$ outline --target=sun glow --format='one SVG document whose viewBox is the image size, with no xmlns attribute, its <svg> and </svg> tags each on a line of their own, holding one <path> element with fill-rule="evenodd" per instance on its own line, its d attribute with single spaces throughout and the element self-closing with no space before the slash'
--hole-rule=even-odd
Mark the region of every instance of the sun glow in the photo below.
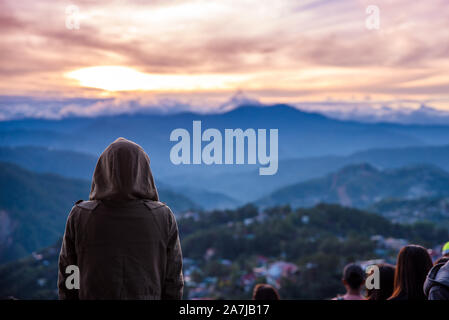
<svg viewBox="0 0 449 320">
<path fill-rule="evenodd" d="M 65 75 L 68 78 L 77 80 L 81 86 L 102 89 L 108 91 L 186 91 L 219 89 L 233 89 L 237 83 L 243 80 L 244 76 L 236 75 L 204 74 L 197 75 L 175 74 L 150 74 L 141 72 L 129 67 L 117 66 L 97 66 L 80 69 L 70 72 Z"/>
</svg>

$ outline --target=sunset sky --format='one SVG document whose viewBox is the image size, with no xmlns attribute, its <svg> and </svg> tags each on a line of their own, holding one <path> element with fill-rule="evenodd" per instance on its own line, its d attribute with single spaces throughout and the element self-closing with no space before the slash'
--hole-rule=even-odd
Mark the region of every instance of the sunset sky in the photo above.
<svg viewBox="0 0 449 320">
<path fill-rule="evenodd" d="M 351 101 L 396 106 L 408 105 L 418 107 L 422 102 L 436 108 L 449 110 L 449 6 L 447 0 L 412 1 L 408 0 L 373 1 L 355 0 L 269 0 L 212 0 L 56 1 L 44 0 L 34 1 L 2 0 L 0 4 L 0 100 L 3 113 L 14 114 L 39 115 L 46 103 L 31 103 L 35 101 L 55 102 L 51 112 L 60 113 L 94 114 L 102 111 L 132 109 L 135 104 L 153 106 L 165 100 L 166 106 L 184 104 L 202 111 L 214 108 L 238 91 L 242 91 L 249 97 L 265 103 L 284 102 L 296 103 L 301 102 Z M 380 10 L 380 29 L 367 29 L 366 22 L 369 15 L 365 8 L 375 4 Z M 65 101 L 63 111 L 58 105 L 58 101 Z M 4 101 L 16 101 L 10 105 Z"/>
</svg>

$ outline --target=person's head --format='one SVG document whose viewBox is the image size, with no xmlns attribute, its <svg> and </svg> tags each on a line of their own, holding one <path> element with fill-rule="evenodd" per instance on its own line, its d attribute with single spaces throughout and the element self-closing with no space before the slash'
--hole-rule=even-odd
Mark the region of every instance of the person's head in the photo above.
<svg viewBox="0 0 449 320">
<path fill-rule="evenodd" d="M 411 300 L 426 299 L 423 289 L 424 282 L 429 271 L 432 267 L 432 260 L 426 249 L 421 246 L 415 245 L 408 245 L 400 250 L 397 260 L 394 282 L 394 291 L 391 298 L 402 297 Z"/>
<path fill-rule="evenodd" d="M 449 241 L 445 243 L 442 248 L 442 256 L 449 257 Z"/>
<path fill-rule="evenodd" d="M 353 263 L 346 265 L 343 271 L 343 276 L 342 281 L 348 293 L 359 294 L 364 283 L 365 279 L 365 273 L 361 267 L 362 266 L 360 266 L 356 264 Z"/>
<path fill-rule="evenodd" d="M 266 284 L 257 284 L 254 288 L 253 292 L 253 296 L 252 299 L 255 300 L 280 300 L 280 297 L 276 289 L 270 285 Z"/>
<path fill-rule="evenodd" d="M 159 200 L 158 194 L 150 168 L 150 161 L 148 156 L 140 146 L 133 142 L 123 138 L 118 138 L 105 149 L 99 158 L 94 172 L 93 177 L 90 196 L 90 200 L 127 200 L 146 199 L 155 201 Z"/>
<path fill-rule="evenodd" d="M 371 289 L 367 290 L 367 296 L 368 300 L 386 300 L 392 295 L 394 288 L 394 283 L 395 267 L 391 265 L 387 264 L 380 264 L 376 266 L 378 266 L 379 270 L 379 289 Z"/>
</svg>

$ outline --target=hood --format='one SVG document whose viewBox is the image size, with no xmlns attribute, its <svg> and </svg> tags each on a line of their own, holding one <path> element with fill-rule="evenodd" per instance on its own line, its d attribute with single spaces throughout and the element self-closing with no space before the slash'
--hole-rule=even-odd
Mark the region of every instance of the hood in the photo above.
<svg viewBox="0 0 449 320">
<path fill-rule="evenodd" d="M 429 272 L 424 284 L 424 291 L 426 295 L 427 296 L 428 296 L 430 289 L 435 285 L 441 285 L 445 286 L 449 288 L 449 261 L 448 261 L 444 263 L 440 263 L 434 266 Z"/>
<path fill-rule="evenodd" d="M 148 156 L 143 149 L 137 144 L 124 138 L 118 138 L 106 148 L 99 158 L 93 176 L 91 190 L 89 200 L 125 200 L 146 199 L 155 201 L 159 200 L 157 191 L 150 167 L 150 161 Z"/>
</svg>

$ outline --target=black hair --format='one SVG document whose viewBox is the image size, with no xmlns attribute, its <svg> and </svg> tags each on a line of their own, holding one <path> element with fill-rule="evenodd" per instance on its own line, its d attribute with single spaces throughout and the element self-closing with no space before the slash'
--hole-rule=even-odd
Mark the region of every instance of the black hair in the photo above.
<svg viewBox="0 0 449 320">
<path fill-rule="evenodd" d="M 362 268 L 358 265 L 353 263 L 346 265 L 343 272 L 343 279 L 347 284 L 350 288 L 355 290 L 360 288 L 360 287 L 363 283 L 365 279 L 365 273 Z"/>
<path fill-rule="evenodd" d="M 257 284 L 254 289 L 253 294 L 253 300 L 280 300 L 280 297 L 276 289 L 270 285 L 266 284 Z"/>
</svg>

